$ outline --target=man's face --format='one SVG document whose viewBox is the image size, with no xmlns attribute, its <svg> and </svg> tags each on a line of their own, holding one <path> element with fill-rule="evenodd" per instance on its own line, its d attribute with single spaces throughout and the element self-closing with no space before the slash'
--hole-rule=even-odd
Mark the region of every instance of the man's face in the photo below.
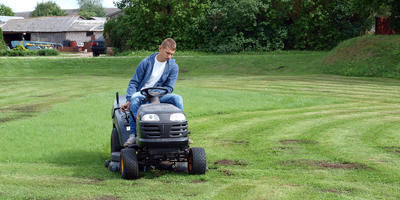
<svg viewBox="0 0 400 200">
<path fill-rule="evenodd" d="M 159 46 L 159 53 L 157 57 L 158 61 L 163 62 L 165 62 L 172 58 L 175 52 L 175 50 L 172 50 L 168 48 L 164 48 L 161 46 Z"/>
</svg>

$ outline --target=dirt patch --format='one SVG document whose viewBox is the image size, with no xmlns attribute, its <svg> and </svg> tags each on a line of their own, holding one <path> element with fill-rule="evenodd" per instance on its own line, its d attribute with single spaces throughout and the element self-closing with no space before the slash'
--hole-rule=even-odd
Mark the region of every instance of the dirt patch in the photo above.
<svg viewBox="0 0 400 200">
<path fill-rule="evenodd" d="M 92 179 L 88 182 L 91 184 L 94 184 L 103 182 L 105 180 L 101 179 Z"/>
<path fill-rule="evenodd" d="M 218 170 L 219 172 L 227 176 L 232 176 L 233 175 L 229 170 L 225 169 L 220 169 L 222 170 Z"/>
<path fill-rule="evenodd" d="M 398 146 L 390 146 L 386 147 L 383 147 L 384 149 L 390 152 L 395 153 L 400 153 L 400 147 Z"/>
<path fill-rule="evenodd" d="M 191 181 L 191 183 L 196 184 L 200 183 L 204 183 L 208 181 L 204 180 L 200 180 L 202 179 L 198 180 L 195 180 Z"/>
<path fill-rule="evenodd" d="M 245 166 L 247 165 L 246 161 L 242 160 L 232 160 L 222 159 L 224 160 L 219 160 L 213 163 L 216 165 L 224 165 L 229 166 L 236 165 Z"/>
<path fill-rule="evenodd" d="M 290 139 L 286 140 L 280 140 L 280 143 L 285 144 L 315 144 L 319 143 L 317 141 L 309 140 L 301 140 L 293 139 Z"/>
<path fill-rule="evenodd" d="M 32 96 L 33 97 L 37 97 L 41 98 L 48 97 L 52 96 L 52 94 L 42 94 L 44 95 L 40 95 Z"/>
<path fill-rule="evenodd" d="M 370 168 L 366 165 L 358 163 L 335 163 L 324 161 L 319 161 L 304 159 L 300 159 L 298 160 L 284 161 L 279 164 L 284 165 L 304 165 L 315 166 L 324 168 L 335 169 L 345 169 L 349 170 L 356 169 L 366 169 Z"/>
<path fill-rule="evenodd" d="M 30 105 L 19 107 L 18 107 L 11 109 L 19 112 L 33 112 L 37 111 L 37 110 L 39 107 L 39 105 L 35 104 L 34 105 Z"/>
<path fill-rule="evenodd" d="M 281 66 L 279 66 L 278 69 L 283 69 L 288 67 L 283 65 Z"/>
<path fill-rule="evenodd" d="M 273 154 L 280 153 L 296 153 L 296 148 L 291 147 L 287 146 L 280 146 L 276 147 L 273 147 L 265 149 L 269 152 L 267 153 L 275 153 Z"/>
<path fill-rule="evenodd" d="M 334 189 L 329 189 L 325 190 L 321 190 L 322 192 L 333 193 L 338 194 L 351 193 L 354 191 L 351 189 L 340 190 Z"/>
<path fill-rule="evenodd" d="M 4 118 L 0 118 L 0 123 L 4 123 L 5 122 L 14 120 L 14 118 L 11 118 L 8 117 Z"/>
<path fill-rule="evenodd" d="M 94 200 L 117 200 L 120 198 L 110 195 L 101 195 L 103 196 L 99 196 L 93 199 Z"/>
</svg>

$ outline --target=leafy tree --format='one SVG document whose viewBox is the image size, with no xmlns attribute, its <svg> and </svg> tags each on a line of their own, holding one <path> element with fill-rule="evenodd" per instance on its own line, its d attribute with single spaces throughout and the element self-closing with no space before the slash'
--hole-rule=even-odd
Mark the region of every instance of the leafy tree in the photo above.
<svg viewBox="0 0 400 200">
<path fill-rule="evenodd" d="M 397 0 L 392 0 L 391 4 L 391 14 L 389 20 L 390 18 L 391 26 L 392 28 L 398 32 L 396 33 L 400 33 L 400 2 L 396 1 Z"/>
<path fill-rule="evenodd" d="M 65 16 L 68 14 L 60 8 L 56 3 L 52 1 L 48 1 L 48 2 L 37 3 L 37 4 L 34 10 L 31 14 L 31 17 L 46 16 Z"/>
<path fill-rule="evenodd" d="M 4 41 L 2 29 L 0 27 L 0 50 L 6 50 L 7 48 L 5 41 Z"/>
<path fill-rule="evenodd" d="M 273 9 L 273 5 L 271 1 L 259 0 L 214 0 L 207 15 L 208 25 L 208 43 L 204 49 L 219 52 L 226 52 L 250 50 L 271 50 L 282 49 L 284 46 L 283 40 L 287 37 L 287 25 L 284 23 L 285 19 L 280 16 L 280 14 Z"/>
<path fill-rule="evenodd" d="M 196 49 L 203 40 L 199 35 L 202 31 L 202 19 L 205 20 L 205 12 L 208 8 L 209 4 L 209 0 L 171 0 L 167 1 L 153 0 L 123 0 L 117 3 L 117 7 L 124 9 L 124 15 L 115 20 L 110 20 L 105 26 L 105 31 L 111 38 L 112 46 L 123 49 L 140 49 L 155 50 L 162 40 L 168 37 L 174 38 L 178 43 L 178 49 Z"/>
<path fill-rule="evenodd" d="M 11 8 L 8 7 L 2 4 L 0 6 L 0 16 L 13 16 L 15 15 Z"/>
<path fill-rule="evenodd" d="M 102 0 L 77 0 L 79 7 L 79 14 L 84 17 L 86 18 L 93 17 L 105 17 L 106 15 L 106 13 L 103 7 L 102 6 Z"/>
<path fill-rule="evenodd" d="M 289 35 L 286 48 L 293 49 L 315 49 L 319 50 L 332 48 L 337 45 L 340 41 L 354 37 L 362 34 L 371 27 L 371 21 L 368 21 L 368 15 L 360 14 L 360 11 L 355 9 L 351 1 L 345 0 L 332 0 L 328 1 L 324 0 L 297 0 L 287 5 L 291 23 L 289 31 Z"/>
</svg>

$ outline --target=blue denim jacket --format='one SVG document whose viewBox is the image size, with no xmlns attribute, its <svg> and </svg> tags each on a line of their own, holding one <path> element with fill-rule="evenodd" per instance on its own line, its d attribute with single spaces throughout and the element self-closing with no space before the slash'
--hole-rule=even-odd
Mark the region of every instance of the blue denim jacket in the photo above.
<svg viewBox="0 0 400 200">
<path fill-rule="evenodd" d="M 140 91 L 144 85 L 149 79 L 151 75 L 155 60 L 155 56 L 159 53 L 155 53 L 142 60 L 138 66 L 135 73 L 129 83 L 126 97 L 127 101 L 130 101 L 132 95 L 136 92 Z M 171 59 L 166 63 L 164 71 L 159 80 L 154 87 L 164 87 L 168 89 L 169 93 L 172 93 L 178 77 L 179 68 L 174 59 Z"/>
</svg>

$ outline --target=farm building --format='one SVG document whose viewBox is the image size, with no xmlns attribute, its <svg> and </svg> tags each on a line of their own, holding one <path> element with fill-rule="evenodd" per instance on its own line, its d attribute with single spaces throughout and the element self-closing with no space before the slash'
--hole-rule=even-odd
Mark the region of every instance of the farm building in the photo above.
<svg viewBox="0 0 400 200">
<path fill-rule="evenodd" d="M 79 16 L 48 16 L 46 17 L 38 17 L 22 19 L 16 19 L 8 20 L 2 27 L 5 41 L 9 46 L 12 40 L 23 40 L 38 41 L 58 43 L 62 43 L 67 40 L 74 41 L 78 44 L 90 41 L 94 35 L 95 39 L 99 37 L 103 34 L 104 24 L 106 22 L 106 18 L 100 18 L 96 17 L 88 19 L 83 18 Z"/>
</svg>

